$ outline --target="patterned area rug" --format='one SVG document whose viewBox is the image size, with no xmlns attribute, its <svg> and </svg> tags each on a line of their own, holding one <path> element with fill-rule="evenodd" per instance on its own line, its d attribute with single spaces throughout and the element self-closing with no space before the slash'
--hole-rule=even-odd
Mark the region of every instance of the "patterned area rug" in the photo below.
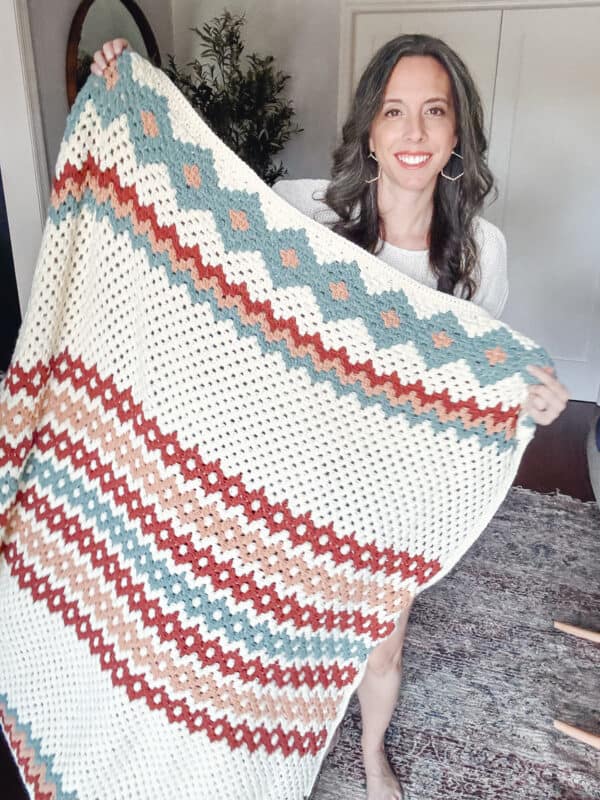
<svg viewBox="0 0 600 800">
<path fill-rule="evenodd" d="M 388 732 L 387 750 L 409 800 L 596 800 L 600 799 L 600 753 L 553 730 L 553 717 L 596 733 L 600 732 L 600 647 L 553 630 L 553 619 L 600 630 L 600 512 L 595 503 L 584 503 L 563 495 L 544 495 L 514 488 L 476 544 L 447 578 L 418 598 L 411 613 L 405 646 L 403 681 L 400 701 Z M 354 696 L 341 728 L 341 739 L 326 760 L 312 800 L 364 800 L 364 780 L 360 750 L 360 711 Z"/>
</svg>

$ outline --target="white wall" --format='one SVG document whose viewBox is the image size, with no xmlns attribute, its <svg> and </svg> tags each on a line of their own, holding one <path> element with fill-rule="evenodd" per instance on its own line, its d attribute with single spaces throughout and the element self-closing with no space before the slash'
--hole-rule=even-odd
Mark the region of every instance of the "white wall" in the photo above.
<svg viewBox="0 0 600 800">
<path fill-rule="evenodd" d="M 172 0 L 174 46 L 177 63 L 181 65 L 199 55 L 198 37 L 190 28 L 199 27 L 221 13 L 225 7 L 232 13 L 245 13 L 244 40 L 248 52 L 256 51 L 260 55 L 274 55 L 276 67 L 291 76 L 285 93 L 293 101 L 296 114 L 296 122 L 305 130 L 290 141 L 282 155 L 282 159 L 289 172 L 289 177 L 326 177 L 330 170 L 331 153 L 336 141 L 338 78 L 339 26 L 339 0 L 232 0 L 228 3 L 221 0 Z"/>
<path fill-rule="evenodd" d="M 10 111 L 10 124 L 0 124 L 0 166 L 5 196 L 10 240 L 22 316 L 29 295 L 33 272 L 45 219 L 49 190 L 48 173 L 39 108 L 33 51 L 26 7 L 16 0 L 4 0 L 0 5 L 0 50 L 3 68 L 0 72 L 0 108 Z"/>
<path fill-rule="evenodd" d="M 44 132 L 49 171 L 53 170 L 64 129 L 68 110 L 65 71 L 67 43 L 70 25 L 80 0 L 27 0 Z M 161 57 L 166 62 L 166 52 L 173 52 L 173 35 L 170 3 L 166 0 L 139 0 L 139 4 L 147 18 L 157 40 Z"/>
</svg>

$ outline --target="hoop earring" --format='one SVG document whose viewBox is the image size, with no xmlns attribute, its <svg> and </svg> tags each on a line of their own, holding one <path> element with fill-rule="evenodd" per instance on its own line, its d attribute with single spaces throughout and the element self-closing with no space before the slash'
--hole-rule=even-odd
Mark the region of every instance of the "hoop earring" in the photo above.
<svg viewBox="0 0 600 800">
<path fill-rule="evenodd" d="M 371 179 L 365 179 L 365 183 L 369 184 L 378 181 L 381 176 L 381 165 L 379 165 L 379 168 L 377 176 Z M 369 154 L 369 158 L 373 158 L 377 163 L 379 163 L 373 151 L 372 150 Z"/>
<path fill-rule="evenodd" d="M 441 174 L 445 179 L 453 182 L 461 178 L 464 174 L 464 170 L 458 175 L 453 177 L 448 175 L 444 173 L 444 168 L 441 169 Z M 457 156 L 462 162 L 463 158 L 462 155 L 453 150 L 451 155 Z"/>
</svg>

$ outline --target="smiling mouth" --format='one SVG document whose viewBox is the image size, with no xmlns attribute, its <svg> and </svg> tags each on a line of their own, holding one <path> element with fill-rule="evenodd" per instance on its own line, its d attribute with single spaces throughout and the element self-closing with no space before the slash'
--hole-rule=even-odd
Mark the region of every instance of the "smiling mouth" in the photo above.
<svg viewBox="0 0 600 800">
<path fill-rule="evenodd" d="M 404 167 L 413 169 L 422 167 L 429 162 L 433 155 L 429 153 L 412 154 L 406 153 L 395 153 L 395 157 L 400 164 Z"/>
</svg>

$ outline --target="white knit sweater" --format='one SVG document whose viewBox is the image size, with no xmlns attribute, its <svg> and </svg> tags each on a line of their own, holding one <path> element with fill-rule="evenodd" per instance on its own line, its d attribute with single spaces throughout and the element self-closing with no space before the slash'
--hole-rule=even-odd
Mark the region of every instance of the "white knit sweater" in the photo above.
<svg viewBox="0 0 600 800">
<path fill-rule="evenodd" d="M 508 293 L 508 285 L 506 255 L 506 241 L 501 231 L 495 225 L 480 217 L 476 217 L 476 239 L 479 246 L 481 275 L 479 286 L 472 301 L 486 310 L 494 317 L 499 318 L 507 301 Z M 304 214 L 324 224 L 330 223 L 336 219 L 336 215 L 322 200 L 328 183 L 327 179 L 297 179 L 278 181 L 273 188 L 276 192 Z M 419 282 L 432 288 L 436 288 L 436 279 L 429 266 L 428 250 L 408 250 L 390 244 L 386 242 L 378 255 L 384 261 Z"/>
</svg>

